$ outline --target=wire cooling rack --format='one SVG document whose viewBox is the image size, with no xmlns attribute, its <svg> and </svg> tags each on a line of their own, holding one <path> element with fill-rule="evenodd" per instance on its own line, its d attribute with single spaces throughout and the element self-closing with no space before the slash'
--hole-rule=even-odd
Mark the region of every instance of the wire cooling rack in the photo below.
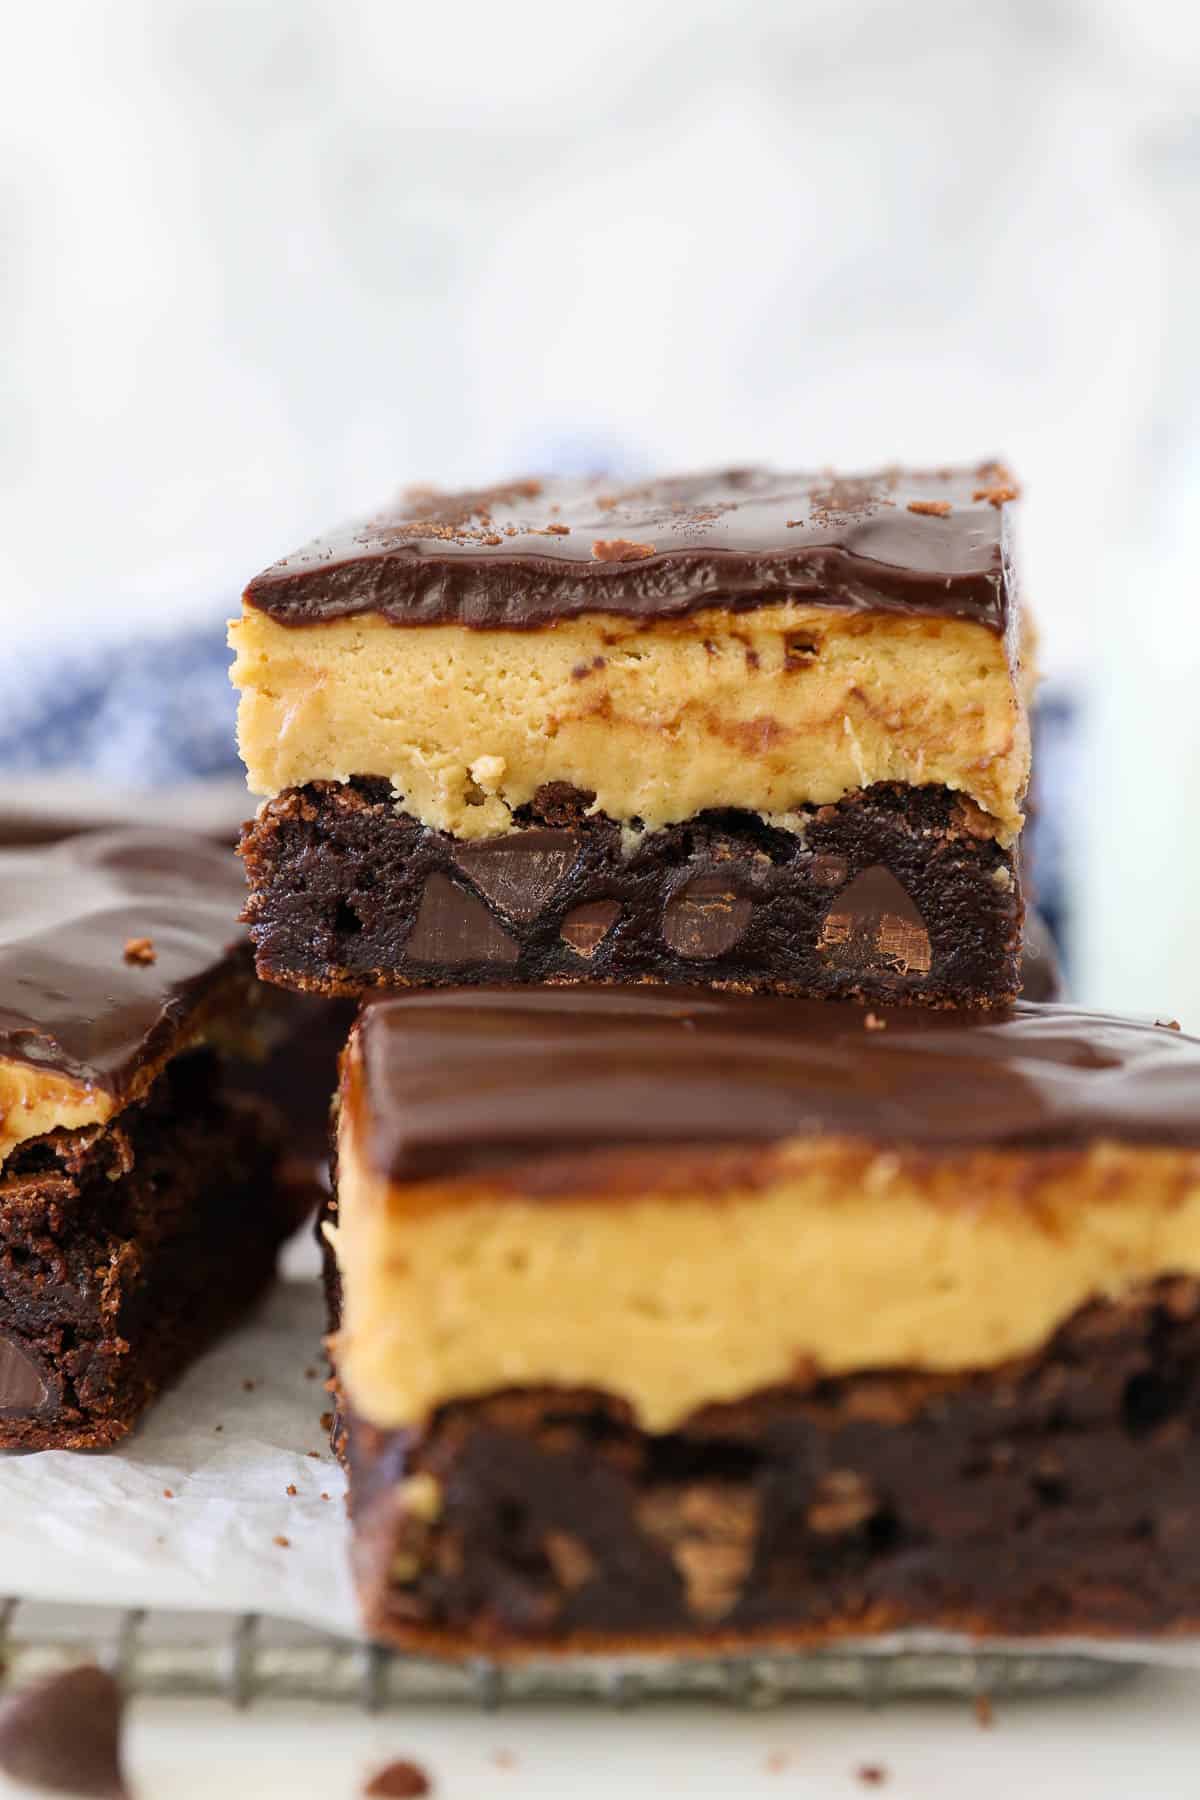
<svg viewBox="0 0 1200 1800">
<path fill-rule="evenodd" d="M 257 1615 L 69 1606 L 13 1598 L 0 1602 L 0 1652 L 5 1686 L 21 1687 L 40 1676 L 92 1660 L 112 1670 L 130 1694 L 224 1697 L 238 1709 L 271 1699 L 298 1699 L 350 1706 L 370 1712 L 414 1702 L 459 1701 L 489 1708 L 520 1701 L 596 1700 L 620 1707 L 658 1699 L 688 1697 L 748 1707 L 762 1707 L 791 1698 L 840 1696 L 876 1704 L 916 1694 L 986 1695 L 991 1699 L 1109 1687 L 1136 1674 L 1137 1663 L 1057 1650 L 1003 1649 L 963 1652 L 942 1648 L 844 1649 L 700 1659 L 640 1656 L 548 1658 L 510 1666 L 483 1660 L 454 1664 L 400 1655 L 293 1623 Z"/>
</svg>

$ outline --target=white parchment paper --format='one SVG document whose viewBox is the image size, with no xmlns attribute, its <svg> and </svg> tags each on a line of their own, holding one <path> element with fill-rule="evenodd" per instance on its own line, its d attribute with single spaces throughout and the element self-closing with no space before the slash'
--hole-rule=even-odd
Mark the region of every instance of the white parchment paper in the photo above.
<svg viewBox="0 0 1200 1800">
<path fill-rule="evenodd" d="M 319 1420 L 330 1404 L 321 1339 L 326 1324 L 311 1235 L 306 1231 L 284 1254 L 284 1278 L 246 1324 L 202 1358 L 152 1409 L 137 1432 L 118 1449 L 94 1453 L 48 1451 L 0 1457 L 0 1595 L 127 1607 L 190 1607 L 258 1611 L 354 1636 L 358 1625 L 346 1563 L 345 1481 Z"/>
</svg>

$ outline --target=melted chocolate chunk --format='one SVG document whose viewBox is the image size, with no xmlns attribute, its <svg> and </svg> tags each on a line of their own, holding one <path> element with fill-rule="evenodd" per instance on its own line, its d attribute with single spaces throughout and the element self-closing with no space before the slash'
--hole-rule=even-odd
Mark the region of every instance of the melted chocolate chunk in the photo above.
<svg viewBox="0 0 1200 1800">
<path fill-rule="evenodd" d="M 590 959 L 606 938 L 620 916 L 622 909 L 618 902 L 601 900 L 585 903 L 576 907 L 566 914 L 560 927 L 560 936 L 575 954 Z"/>
<path fill-rule="evenodd" d="M 230 852 L 191 834 L 162 830 L 117 829 L 86 833 L 41 847 L 0 849 L 0 1057 L 71 1075 L 121 1096 L 144 1064 L 170 1052 L 215 986 L 238 970 L 244 954 L 236 944 L 238 907 L 243 897 L 237 864 Z M 153 939 L 155 961 L 128 961 L 124 950 L 130 939 Z"/>
<path fill-rule="evenodd" d="M 86 1665 L 46 1678 L 15 1694 L 0 1709 L 0 1768 L 9 1779 L 41 1790 L 87 1796 L 91 1800 L 129 1800 L 121 1766 L 120 1737 L 123 1703 L 120 1688 L 112 1676 L 94 1665 Z"/>
<path fill-rule="evenodd" d="M 909 894 L 889 871 L 877 865 L 865 870 L 839 894 L 823 923 L 817 949 L 839 967 L 857 974 L 926 974 L 932 965 L 930 937 L 920 913 Z"/>
<path fill-rule="evenodd" d="M 380 1172 L 399 1179 L 425 1178 L 552 1153 L 648 1144 L 767 1142 L 815 1132 L 925 1148 L 1082 1145 L 1100 1138 L 1200 1148 L 1200 1040 L 1168 1028 L 1062 1006 L 1020 1004 L 1006 1013 L 874 1007 L 884 1030 L 866 1029 L 864 1009 L 854 1003 L 746 996 L 700 990 L 580 987 L 417 993 L 373 1004 L 355 1026 L 362 1071 L 356 1103 L 364 1106 L 369 1156 Z"/>
<path fill-rule="evenodd" d="M 481 900 L 459 887 L 443 874 L 432 874 L 426 882 L 417 916 L 406 944 L 407 956 L 415 962 L 454 967 L 484 963 L 513 963 L 519 948 Z"/>
<path fill-rule="evenodd" d="M 529 628 L 594 610 L 650 619 L 682 615 L 714 604 L 740 610 L 790 598 L 837 608 L 965 618 L 1004 633 L 1016 617 L 1006 549 L 1005 507 L 991 498 L 1012 482 L 994 463 L 973 468 L 933 471 L 886 470 L 862 477 L 837 478 L 745 468 L 669 478 L 621 489 L 594 481 L 520 482 L 487 491 L 410 493 L 375 517 L 352 523 L 278 563 L 249 583 L 244 600 L 285 625 L 301 625 L 371 611 L 402 625 L 454 622 L 470 627 Z"/>
<path fill-rule="evenodd" d="M 0 1416 L 33 1414 L 39 1412 L 52 1402 L 51 1387 L 35 1360 L 8 1335 L 0 1333 Z"/>
<path fill-rule="evenodd" d="M 663 936 L 671 949 L 684 958 L 704 960 L 722 955 L 733 948 L 745 933 L 754 909 L 753 902 L 732 890 L 727 879 L 717 875 L 698 876 L 668 902 L 664 912 Z"/>
<path fill-rule="evenodd" d="M 577 855 L 577 839 L 568 831 L 532 827 L 510 837 L 457 845 L 452 857 L 455 864 L 499 911 L 525 924 L 535 918 L 550 901 Z"/>
</svg>

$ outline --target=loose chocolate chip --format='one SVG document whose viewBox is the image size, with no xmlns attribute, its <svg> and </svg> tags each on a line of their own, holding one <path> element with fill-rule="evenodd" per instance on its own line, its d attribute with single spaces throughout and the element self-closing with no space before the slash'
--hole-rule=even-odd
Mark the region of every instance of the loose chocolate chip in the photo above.
<svg viewBox="0 0 1200 1800">
<path fill-rule="evenodd" d="M 817 949 L 842 971 L 853 974 L 925 975 L 931 967 L 932 953 L 928 932 L 914 901 L 893 875 L 880 864 L 865 869 L 838 895 L 822 925 Z"/>
<path fill-rule="evenodd" d="M 38 1366 L 31 1357 L 8 1337 L 0 1337 L 0 1416 L 22 1415 L 37 1412 L 45 1407 L 50 1397 L 49 1386 Z"/>
<path fill-rule="evenodd" d="M 507 916 L 520 922 L 530 922 L 543 910 L 574 860 L 579 842 L 570 832 L 534 827 L 504 838 L 460 845 L 454 852 L 453 862 L 494 905 Z"/>
<path fill-rule="evenodd" d="M 606 937 L 623 910 L 617 901 L 596 901 L 584 903 L 571 910 L 564 918 L 560 927 L 560 935 L 575 953 L 589 959 Z"/>
<path fill-rule="evenodd" d="M 413 1797 L 428 1795 L 432 1792 L 432 1783 L 424 1769 L 414 1762 L 401 1758 L 378 1770 L 363 1789 L 363 1794 L 373 1800 L 413 1800 Z"/>
<path fill-rule="evenodd" d="M 456 886 L 447 876 L 435 872 L 426 881 L 420 907 L 405 947 L 409 961 L 450 966 L 483 963 L 512 964 L 518 957 L 518 946 L 479 898 Z"/>
<path fill-rule="evenodd" d="M 119 1686 L 111 1675 L 93 1665 L 84 1665 L 41 1680 L 11 1697 L 0 1711 L 0 1769 L 10 1779 L 41 1790 L 65 1792 L 98 1800 L 129 1800 L 120 1761 L 120 1732 L 123 1702 Z"/>
<path fill-rule="evenodd" d="M 727 878 L 718 875 L 696 877 L 667 903 L 663 918 L 663 938 L 678 955 L 694 959 L 710 959 L 728 952 L 745 933 L 754 909 L 753 901 L 732 891 Z"/>
</svg>

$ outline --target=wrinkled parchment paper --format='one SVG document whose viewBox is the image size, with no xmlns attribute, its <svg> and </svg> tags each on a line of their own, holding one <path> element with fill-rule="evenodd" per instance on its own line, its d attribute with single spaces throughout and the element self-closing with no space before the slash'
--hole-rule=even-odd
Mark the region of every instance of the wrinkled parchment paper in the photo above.
<svg viewBox="0 0 1200 1800">
<path fill-rule="evenodd" d="M 321 1345 L 324 1311 L 311 1235 L 307 1229 L 284 1253 L 283 1279 L 247 1322 L 202 1358 L 151 1410 L 136 1433 L 113 1451 L 90 1453 L 47 1451 L 0 1457 L 0 1595 L 104 1605 L 248 1610 L 298 1620 L 351 1636 L 358 1628 L 346 1563 L 345 1482 L 320 1421 L 331 1402 L 323 1384 L 328 1372 Z"/>
</svg>

